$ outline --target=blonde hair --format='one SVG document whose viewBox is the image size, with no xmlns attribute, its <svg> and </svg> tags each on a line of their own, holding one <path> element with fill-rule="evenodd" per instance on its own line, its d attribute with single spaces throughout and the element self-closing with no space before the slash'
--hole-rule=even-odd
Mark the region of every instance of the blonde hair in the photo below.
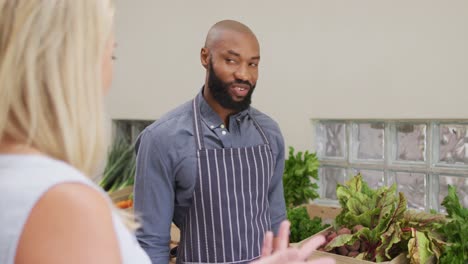
<svg viewBox="0 0 468 264">
<path fill-rule="evenodd" d="M 47 155 L 66 162 L 80 170 L 87 175 L 94 175 L 105 152 L 107 135 L 105 127 L 103 95 L 102 66 L 106 46 L 112 34 L 114 11 L 112 0 L 0 0 L 0 139 L 8 139 L 35 147 Z"/>
</svg>

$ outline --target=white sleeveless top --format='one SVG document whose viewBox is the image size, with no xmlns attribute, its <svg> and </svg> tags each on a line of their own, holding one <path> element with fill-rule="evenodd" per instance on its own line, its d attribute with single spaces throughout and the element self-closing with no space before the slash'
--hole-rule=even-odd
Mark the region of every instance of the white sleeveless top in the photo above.
<svg viewBox="0 0 468 264">
<path fill-rule="evenodd" d="M 82 183 L 91 186 L 103 194 L 111 204 L 111 201 L 105 193 L 83 174 L 66 163 L 43 156 L 35 155 L 0 155 L 0 263 L 5 264 L 14 264 L 18 242 L 25 224 L 32 209 L 40 198 L 52 187 L 61 183 Z M 133 234 L 128 231 L 119 217 L 116 212 L 112 212 L 114 229 L 116 233 L 120 247 L 121 255 L 124 264 L 133 263 L 144 264 L 151 263 L 147 255 L 140 247 Z"/>
</svg>

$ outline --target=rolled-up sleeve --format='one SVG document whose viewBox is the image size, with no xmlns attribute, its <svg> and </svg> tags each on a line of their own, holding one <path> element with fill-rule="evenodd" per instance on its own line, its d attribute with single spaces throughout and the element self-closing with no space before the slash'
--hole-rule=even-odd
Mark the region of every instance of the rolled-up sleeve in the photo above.
<svg viewBox="0 0 468 264">
<path fill-rule="evenodd" d="M 135 212 L 141 223 L 141 227 L 137 230 L 136 235 L 139 243 L 149 256 L 153 264 L 169 263 L 169 255 L 170 230 L 174 208 L 174 192 L 172 175 L 168 169 L 170 166 L 167 156 L 161 153 L 165 153 L 163 144 L 159 142 L 150 130 L 145 130 L 140 136 L 136 142 L 137 162 L 134 191 L 134 204 Z"/>
<path fill-rule="evenodd" d="M 284 141 L 282 136 L 280 136 L 277 141 L 277 153 L 275 157 L 274 155 L 275 163 L 274 174 L 273 174 L 268 195 L 270 208 L 270 215 L 272 231 L 277 235 L 279 227 L 282 221 L 286 220 L 286 209 L 283 188 L 283 184 L 282 180 L 284 171 L 285 153 L 285 148 Z"/>
</svg>

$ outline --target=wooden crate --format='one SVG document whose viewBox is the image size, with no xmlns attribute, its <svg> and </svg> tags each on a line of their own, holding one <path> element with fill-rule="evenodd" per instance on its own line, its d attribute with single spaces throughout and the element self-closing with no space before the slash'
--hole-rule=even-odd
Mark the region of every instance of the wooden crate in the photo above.
<svg viewBox="0 0 468 264">
<path fill-rule="evenodd" d="M 171 236 L 171 242 L 174 243 L 179 243 L 180 239 L 180 231 L 178 227 L 173 224 L 171 226 L 171 232 L 170 230 Z"/>
<path fill-rule="evenodd" d="M 317 251 L 316 250 L 308 260 L 312 260 L 324 257 L 329 257 L 335 260 L 336 264 L 376 264 L 376 262 L 372 262 L 353 258 L 325 252 Z M 382 264 L 405 264 L 409 263 L 409 261 L 403 253 L 394 258 L 393 260 L 384 262 L 379 262 Z"/>
<path fill-rule="evenodd" d="M 170 249 L 174 249 L 173 248 L 178 246 L 180 241 L 180 232 L 179 228 L 172 223 L 170 232 L 171 236 Z M 176 263 L 176 257 L 171 257 L 170 262 L 171 263 Z"/>
<path fill-rule="evenodd" d="M 321 251 L 314 251 L 310 257 L 309 260 L 317 259 L 323 257 L 329 257 L 335 260 L 336 264 L 375 264 L 375 262 L 368 261 L 340 255 Z M 386 264 L 409 264 L 409 260 L 406 258 L 405 254 L 400 254 L 395 258 L 391 261 L 381 262 L 379 263 Z M 309 238 L 292 246 L 300 246 L 308 240 L 320 235 L 325 235 L 328 231 L 332 229 L 332 226 L 326 229 Z"/>
<path fill-rule="evenodd" d="M 316 217 L 320 217 L 324 223 L 331 224 L 332 224 L 337 215 L 341 212 L 341 208 L 337 206 L 324 205 L 316 204 L 309 204 L 305 205 L 302 205 L 306 207 L 308 213 L 311 218 Z"/>
</svg>

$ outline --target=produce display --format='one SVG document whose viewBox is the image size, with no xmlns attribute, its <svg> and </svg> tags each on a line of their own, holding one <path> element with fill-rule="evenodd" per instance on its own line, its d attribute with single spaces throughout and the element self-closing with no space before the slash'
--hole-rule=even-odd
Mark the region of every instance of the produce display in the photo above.
<svg viewBox="0 0 468 264">
<path fill-rule="evenodd" d="M 397 193 L 396 185 L 381 187 L 377 189 L 371 189 L 359 174 L 346 183 L 337 185 L 336 194 L 341 207 L 341 212 L 337 211 L 332 217 L 336 216 L 332 227 L 323 232 L 327 242 L 318 250 L 326 252 L 368 261 L 379 262 L 389 261 L 403 253 L 411 264 L 421 263 L 468 264 L 468 209 L 462 206 L 455 187 L 448 185 L 448 194 L 441 204 L 446 208 L 447 215 L 431 212 L 431 213 L 407 209 L 407 201 L 403 193 Z M 296 152 L 290 146 L 289 157 L 285 162 L 285 169 L 283 177 L 284 192 L 287 209 L 287 218 L 291 222 L 290 233 L 290 242 L 294 243 L 302 241 L 325 229 L 331 225 L 324 224 L 321 218 L 311 216 L 304 205 L 319 197 L 317 188 L 319 162 L 315 154 Z M 102 179 L 98 184 L 105 190 L 116 197 L 115 204 L 118 208 L 124 209 L 133 208 L 133 196 L 131 187 L 134 183 L 136 164 L 133 145 L 123 139 L 117 139 L 111 147 Z M 333 219 L 326 216 L 328 220 Z"/>
<path fill-rule="evenodd" d="M 342 208 L 341 213 L 335 218 L 334 230 L 326 234 L 327 242 L 320 250 L 370 261 L 379 262 L 388 261 L 403 253 L 408 257 L 410 263 L 436 263 L 441 257 L 443 248 L 445 244 L 443 234 L 438 231 L 447 221 L 444 215 L 415 211 L 407 209 L 407 200 L 401 192 L 397 194 L 395 185 L 388 187 L 384 186 L 376 190 L 371 189 L 362 179 L 362 175 L 357 175 L 343 185 L 337 184 L 337 196 Z"/>
</svg>

